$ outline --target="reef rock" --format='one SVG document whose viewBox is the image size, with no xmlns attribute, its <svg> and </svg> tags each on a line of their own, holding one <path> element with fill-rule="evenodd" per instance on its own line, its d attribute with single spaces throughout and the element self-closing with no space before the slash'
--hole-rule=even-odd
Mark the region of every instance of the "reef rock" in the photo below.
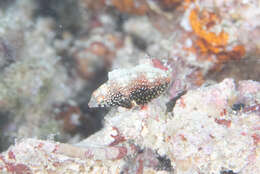
<svg viewBox="0 0 260 174">
<path fill-rule="evenodd" d="M 175 106 L 167 112 L 166 104 L 169 99 L 163 95 L 159 98 L 155 99 L 148 103 L 146 107 L 130 109 L 120 107 L 112 109 L 105 118 L 104 128 L 88 138 L 76 144 L 72 145 L 33 139 L 25 139 L 18 142 L 0 156 L 0 168 L 1 172 L 14 173 L 21 170 L 25 173 L 49 172 L 58 173 L 132 173 L 136 174 L 145 173 L 157 173 L 161 174 L 172 173 L 178 174 L 193 173 L 210 173 L 214 174 L 233 173 L 245 174 L 249 173 L 260 174 L 260 151 L 259 147 L 260 139 L 260 130 L 259 126 L 260 120 L 260 83 L 253 81 L 241 81 L 237 84 L 231 79 L 225 79 L 221 83 L 188 91 L 177 100 Z"/>
</svg>

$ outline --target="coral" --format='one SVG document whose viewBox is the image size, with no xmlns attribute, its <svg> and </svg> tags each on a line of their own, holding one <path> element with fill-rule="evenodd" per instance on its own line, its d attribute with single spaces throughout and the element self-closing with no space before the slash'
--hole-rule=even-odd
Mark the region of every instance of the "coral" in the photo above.
<svg viewBox="0 0 260 174">
<path fill-rule="evenodd" d="M 255 174 L 260 173 L 259 165 L 260 121 L 259 76 L 260 30 L 260 13 L 258 0 L 213 0 L 209 1 L 199 0 L 75 0 L 37 0 L 5 0 L 0 2 L 0 131 L 0 173 L 145 173 L 154 173 L 163 174 L 170 173 Z M 98 107 L 99 105 L 116 107 Z"/>
<path fill-rule="evenodd" d="M 231 59 L 236 59 L 238 60 L 242 58 L 245 54 L 245 48 L 243 45 L 239 45 L 233 46 L 232 50 L 231 51 L 227 51 L 226 49 L 228 42 L 229 37 L 228 33 L 224 32 L 223 30 L 221 31 L 217 34 L 214 32 L 210 31 L 215 25 L 219 25 L 220 21 L 220 19 L 215 13 L 207 11 L 204 8 L 201 12 L 197 12 L 200 11 L 196 8 L 191 10 L 189 18 L 191 26 L 195 34 L 198 38 L 195 42 L 199 49 L 199 51 L 202 55 L 203 56 L 209 59 L 211 59 L 211 54 L 216 55 L 217 62 L 215 63 L 218 65 L 222 64 Z"/>
<path fill-rule="evenodd" d="M 195 33 L 197 35 L 213 46 L 224 46 L 227 44 L 228 38 L 228 34 L 223 31 L 222 31 L 217 35 L 213 32 L 206 31 L 208 30 L 219 22 L 219 18 L 216 15 L 216 14 L 209 12 L 205 10 L 202 11 L 201 14 L 198 14 L 198 10 L 197 9 L 193 9 L 190 13 L 190 20 L 191 26 Z M 200 15 L 200 20 L 199 18 Z"/>
<path fill-rule="evenodd" d="M 183 0 L 185 1 L 179 0 L 163 0 L 159 1 L 159 2 L 163 9 L 170 10 L 170 9 L 174 9 L 180 6 L 180 5 L 185 8 L 187 8 L 190 4 L 191 3 L 195 1 L 196 0 Z"/>
<path fill-rule="evenodd" d="M 55 18 L 55 22 L 53 28 L 55 28 L 57 34 L 62 34 L 62 31 L 67 31 L 78 32 L 82 28 L 87 27 L 88 17 L 84 12 L 79 1 L 63 0 L 49 1 L 41 0 L 40 0 L 35 2 L 35 3 L 37 7 L 34 12 L 36 16 L 45 17 L 47 17 L 46 16 Z M 66 18 L 63 17 L 66 16 Z"/>
<path fill-rule="evenodd" d="M 112 0 L 112 4 L 119 10 L 122 12 L 129 13 L 131 13 L 139 15 L 143 15 L 148 12 L 149 8 L 148 4 L 147 4 L 146 0 Z"/>
<path fill-rule="evenodd" d="M 62 87 L 65 79 L 63 75 L 64 71 L 63 67 L 58 65 L 59 58 L 56 54 L 55 49 L 49 44 L 54 38 L 54 34 L 51 28 L 53 23 L 49 20 L 38 20 L 32 24 L 31 19 L 35 5 L 32 1 L 30 6 L 26 7 L 30 1 L 26 0 L 27 1 L 20 1 L 9 7 L 4 14 L 2 12 L 0 15 L 1 24 L 0 29 L 1 46 L 0 53 L 1 58 L 0 93 L 0 105 L 1 111 L 9 113 L 10 118 L 3 130 L 6 140 L 13 140 L 5 143 L 10 143 L 14 140 L 14 138 L 35 136 L 45 138 L 52 134 L 57 132 L 58 125 L 51 116 L 50 111 L 52 103 L 62 100 L 66 97 L 66 88 Z M 60 78 L 54 79 L 53 76 L 55 75 Z M 3 115 L 3 117 L 7 117 L 7 115 Z"/>
<path fill-rule="evenodd" d="M 182 9 L 187 8 L 190 3 L 194 1 L 195 0 L 187 0 L 183 1 L 179 0 L 153 0 L 155 1 L 147 0 L 112 0 L 108 1 L 102 0 L 93 1 L 89 0 L 82 0 L 82 1 L 86 6 L 89 10 L 93 10 L 96 12 L 104 11 L 105 8 L 110 6 L 114 7 L 122 13 L 126 14 L 133 15 L 143 16 L 149 13 L 153 13 L 154 12 L 160 14 L 164 14 L 166 12 L 171 12 L 171 10 L 179 9 L 184 10 Z"/>
<path fill-rule="evenodd" d="M 20 19 L 13 23 L 15 24 L 9 23 L 0 27 L 3 32 L 3 48 L 4 58 L 12 62 L 8 64 L 6 62 L 3 66 L 4 71 L 1 74 L 1 99 L 5 101 L 5 108 L 12 108 L 16 106 L 20 103 L 28 104 L 40 102 L 42 98 L 51 86 L 51 79 L 55 71 L 54 67 L 58 60 L 54 50 L 45 44 L 50 40 L 53 39 L 51 32 L 48 28 L 52 25 L 47 21 L 38 21 L 38 23 L 34 25 L 33 29 L 31 31 L 27 30 L 25 25 L 30 25 L 29 22 L 16 28 L 15 25 L 19 25 Z M 44 52 L 40 56 L 36 57 L 34 52 Z M 13 17 L 15 18 L 20 13 L 15 13 Z M 14 13 L 11 9 L 9 13 Z M 9 35 L 16 32 L 18 34 Z M 13 26 L 15 29 L 10 30 Z M 36 41 L 39 45 L 35 45 Z M 26 17 L 23 18 L 26 20 Z"/>
<path fill-rule="evenodd" d="M 100 72 L 101 71 L 108 70 L 111 66 L 115 56 L 115 52 L 122 47 L 122 43 L 120 35 L 117 33 L 99 31 L 97 32 L 93 32 L 89 38 L 82 38 L 74 43 L 75 45 L 74 47 L 70 48 L 70 50 L 69 51 L 75 61 L 77 70 L 80 76 L 86 79 L 90 79 Z"/>
<path fill-rule="evenodd" d="M 103 9 L 106 4 L 105 2 L 107 1 L 103 0 L 98 0 L 94 1 L 90 0 L 82 0 L 84 4 L 85 4 L 88 9 L 91 9 L 96 11 L 99 10 Z"/>
<path fill-rule="evenodd" d="M 169 9 L 167 10 L 172 9 L 173 9 L 180 5 L 183 1 L 179 0 L 161 0 L 163 1 L 158 1 L 158 2 L 163 8 L 164 9 Z"/>
<path fill-rule="evenodd" d="M 154 12 L 160 14 L 166 15 L 168 14 L 164 12 L 170 12 L 176 9 L 180 9 L 182 10 L 188 7 L 189 4 L 195 0 L 187 0 L 183 1 L 179 0 L 157 0 L 153 1 L 149 0 L 121 0 L 123 1 L 117 0 L 111 0 L 111 4 L 119 10 L 120 12 L 125 13 L 139 15 L 144 15 L 148 13 L 152 13 Z"/>
<path fill-rule="evenodd" d="M 10 172 L 19 168 L 32 173 L 36 171 L 47 172 L 53 171 L 77 173 L 95 173 L 103 171 L 105 173 L 170 173 L 174 172 L 181 173 L 214 173 L 212 174 L 229 173 L 259 173 L 259 132 L 258 124 L 260 123 L 259 116 L 259 109 L 244 109 L 234 112 L 233 109 L 234 104 L 243 100 L 244 104 L 244 108 L 251 108 L 255 105 L 259 105 L 259 82 L 247 81 L 240 81 L 237 87 L 232 79 L 226 79 L 218 84 L 189 91 L 181 96 L 176 102 L 171 115 L 165 113 L 165 105 L 162 101 L 167 101 L 160 99 L 156 99 L 148 104 L 146 109 L 138 109 L 132 110 L 121 108 L 115 110 L 111 110 L 105 119 L 105 125 L 103 129 L 79 143 L 72 145 L 32 139 L 25 139 L 18 142 L 6 152 L 2 153 L 0 162 L 1 170 Z M 251 89 L 247 92 L 243 91 L 244 87 Z M 15 166 L 11 170 L 9 166 Z M 32 162 L 31 158 L 36 159 Z"/>
<path fill-rule="evenodd" d="M 93 132 L 94 132 L 96 128 L 95 126 L 97 121 L 93 118 L 92 118 L 90 113 L 84 113 L 86 112 L 82 111 L 82 108 L 74 103 L 65 103 L 60 106 L 56 106 L 57 110 L 55 113 L 56 115 L 55 119 L 56 118 L 63 128 L 63 131 L 68 134 L 72 135 L 76 135 L 87 136 Z"/>
<path fill-rule="evenodd" d="M 75 133 L 76 132 L 78 127 L 84 122 L 84 118 L 81 112 L 79 107 L 75 106 L 65 105 L 63 110 L 65 111 L 59 113 L 57 117 L 58 120 L 63 120 L 64 122 L 64 131 L 71 133 Z"/>
</svg>

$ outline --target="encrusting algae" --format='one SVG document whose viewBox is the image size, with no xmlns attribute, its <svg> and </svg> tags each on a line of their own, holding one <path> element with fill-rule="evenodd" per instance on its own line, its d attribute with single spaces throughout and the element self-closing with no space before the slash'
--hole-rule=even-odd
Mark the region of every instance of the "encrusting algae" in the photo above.
<svg viewBox="0 0 260 174">
<path fill-rule="evenodd" d="M 197 51 L 196 46 L 199 50 L 199 54 L 203 55 L 202 56 L 202 57 L 206 57 L 207 60 L 216 61 L 216 66 L 215 68 L 219 69 L 220 65 L 229 60 L 235 59 L 237 60 L 242 58 L 245 54 L 245 47 L 242 45 L 236 45 L 229 51 L 227 50 L 229 39 L 229 34 L 222 29 L 217 35 L 214 31 L 210 31 L 215 25 L 219 24 L 221 19 L 215 13 L 208 11 L 204 9 L 200 12 L 198 8 L 195 8 L 191 10 L 189 18 L 190 24 L 192 28 L 194 33 L 197 37 L 195 43 L 196 43 L 195 48 L 190 48 L 190 50 Z M 216 58 L 213 58 L 215 54 Z M 203 59 L 205 58 L 200 58 Z"/>
</svg>

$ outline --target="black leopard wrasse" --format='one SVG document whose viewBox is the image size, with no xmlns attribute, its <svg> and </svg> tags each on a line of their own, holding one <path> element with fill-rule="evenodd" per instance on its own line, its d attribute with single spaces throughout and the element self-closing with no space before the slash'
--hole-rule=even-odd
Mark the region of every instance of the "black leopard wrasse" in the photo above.
<svg viewBox="0 0 260 174">
<path fill-rule="evenodd" d="M 153 99 L 156 98 L 166 91 L 171 81 L 169 69 L 162 64 L 159 60 L 155 59 L 149 59 L 142 63 L 132 68 L 126 69 L 118 69 L 114 70 L 108 74 L 108 81 L 100 86 L 97 90 L 94 91 L 91 98 L 89 103 L 89 107 L 104 107 L 119 106 L 127 108 L 131 108 L 136 105 L 144 105 L 148 103 Z"/>
</svg>

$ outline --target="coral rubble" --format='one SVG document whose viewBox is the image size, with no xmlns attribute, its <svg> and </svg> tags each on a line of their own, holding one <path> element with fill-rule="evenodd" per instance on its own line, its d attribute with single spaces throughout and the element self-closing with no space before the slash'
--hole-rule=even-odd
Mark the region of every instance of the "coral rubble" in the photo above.
<svg viewBox="0 0 260 174">
<path fill-rule="evenodd" d="M 1 0 L 0 6 L 0 173 L 106 173 L 135 174 L 150 173 L 167 174 L 207 173 L 216 174 L 260 174 L 260 77 L 259 61 L 260 53 L 260 0 L 183 0 L 49 0 Z"/>
<path fill-rule="evenodd" d="M 32 139 L 28 139 L 22 140 L 1 155 L 1 167 L 3 171 L 14 172 L 21 166 L 25 170 L 34 173 L 37 171 L 48 172 L 53 171 L 78 173 L 97 173 L 101 172 L 110 173 L 195 173 L 223 173 L 230 171 L 243 174 L 260 172 L 259 164 L 260 160 L 259 149 L 259 126 L 260 121 L 259 92 L 260 84 L 252 81 L 241 81 L 237 86 L 232 79 L 226 79 L 218 84 L 189 91 L 178 99 L 171 113 L 165 113 L 165 106 L 163 100 L 157 99 L 149 103 L 146 108 L 139 110 L 120 109 L 116 110 L 111 110 L 105 119 L 105 125 L 103 129 L 81 142 L 74 145 L 69 145 L 47 141 L 43 141 Z M 244 106 L 238 110 L 234 108 L 234 104 L 240 103 L 244 103 Z M 32 158 L 37 158 L 38 160 L 31 161 Z M 245 93 L 244 88 L 249 88 Z"/>
</svg>

